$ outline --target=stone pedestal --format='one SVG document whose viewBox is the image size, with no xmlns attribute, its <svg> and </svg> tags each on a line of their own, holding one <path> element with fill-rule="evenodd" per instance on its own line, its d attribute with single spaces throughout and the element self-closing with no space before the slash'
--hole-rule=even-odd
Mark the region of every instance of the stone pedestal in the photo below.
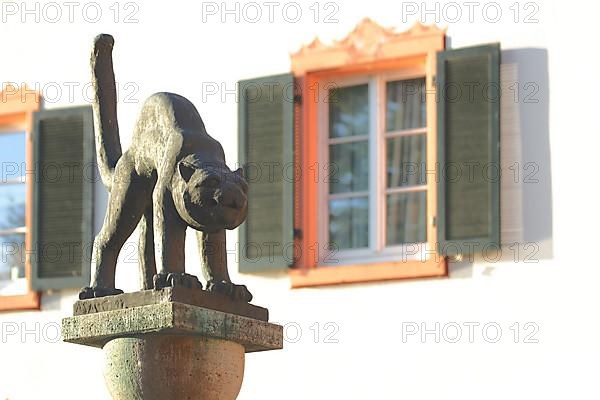
<svg viewBox="0 0 600 400">
<path fill-rule="evenodd" d="M 283 345 L 283 331 L 281 326 L 268 323 L 268 310 L 244 303 L 233 302 L 225 296 L 182 287 L 175 287 L 156 291 L 150 290 L 76 302 L 74 306 L 74 316 L 63 320 L 63 341 L 102 348 L 105 354 L 105 380 L 113 399 L 168 400 L 192 399 L 197 400 L 232 400 L 237 397 L 243 380 L 245 353 L 281 349 Z"/>
</svg>

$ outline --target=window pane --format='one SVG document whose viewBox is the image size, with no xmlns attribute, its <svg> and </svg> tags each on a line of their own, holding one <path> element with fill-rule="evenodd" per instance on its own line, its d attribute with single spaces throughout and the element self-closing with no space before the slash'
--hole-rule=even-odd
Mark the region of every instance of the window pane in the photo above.
<svg viewBox="0 0 600 400">
<path fill-rule="evenodd" d="M 368 247 L 368 223 L 369 205 L 368 197 L 362 197 L 358 198 L 338 199 L 329 201 L 329 241 L 334 249 L 351 249 Z"/>
<path fill-rule="evenodd" d="M 425 78 L 407 80 L 391 81 L 386 83 L 386 132 L 426 127 L 425 82 Z"/>
<path fill-rule="evenodd" d="M 22 131 L 17 133 L 0 133 L 0 161 L 2 164 L 2 182 L 17 178 L 25 175 L 24 167 L 25 159 L 25 135 Z"/>
<path fill-rule="evenodd" d="M 386 161 L 387 183 L 387 188 L 406 186 L 422 185 L 426 183 L 426 139 L 425 135 L 411 135 L 387 139 L 386 144 Z"/>
<path fill-rule="evenodd" d="M 360 135 L 367 135 L 369 131 L 368 83 L 361 85 L 330 89 L 329 92 L 329 137 L 332 138 L 346 137 Z"/>
<path fill-rule="evenodd" d="M 0 252 L 2 256 L 0 259 L 0 295 L 24 294 L 28 291 L 27 284 L 25 277 L 25 267 L 24 234 L 11 234 L 13 235 L 0 236 Z"/>
<path fill-rule="evenodd" d="M 16 184 L 0 184 L 0 231 L 12 228 L 21 227 L 25 227 L 25 184 L 18 183 Z"/>
<path fill-rule="evenodd" d="M 387 245 L 396 245 L 406 243 L 421 243 L 426 242 L 426 191 L 419 192 L 397 193 L 387 195 L 387 218 L 386 241 Z"/>
<path fill-rule="evenodd" d="M 350 143 L 338 144 L 329 146 L 329 161 L 327 177 L 326 178 L 329 182 L 329 193 L 342 193 L 368 190 L 369 159 L 368 150 L 368 141 L 359 141 Z"/>
</svg>

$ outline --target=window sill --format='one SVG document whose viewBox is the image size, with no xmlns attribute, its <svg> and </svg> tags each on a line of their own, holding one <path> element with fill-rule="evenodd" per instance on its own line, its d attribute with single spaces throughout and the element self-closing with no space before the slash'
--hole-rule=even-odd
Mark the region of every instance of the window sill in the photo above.
<svg viewBox="0 0 600 400">
<path fill-rule="evenodd" d="M 354 283 L 419 278 L 447 276 L 447 267 L 446 258 L 436 260 L 434 259 L 423 261 L 418 260 L 402 262 L 390 262 L 355 265 L 347 265 L 331 267 L 321 267 L 309 269 L 299 269 L 290 271 L 291 287 L 296 288 L 320 286 Z"/>
<path fill-rule="evenodd" d="M 30 310 L 40 310 L 40 292 L 30 292 L 22 295 L 0 296 L 0 311 L 7 311 Z"/>
</svg>

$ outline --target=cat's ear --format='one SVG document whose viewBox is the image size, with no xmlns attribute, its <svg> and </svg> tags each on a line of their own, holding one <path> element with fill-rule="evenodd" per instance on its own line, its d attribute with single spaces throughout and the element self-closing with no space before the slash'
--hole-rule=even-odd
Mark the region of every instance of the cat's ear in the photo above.
<svg viewBox="0 0 600 400">
<path fill-rule="evenodd" d="M 244 178 L 244 172 L 243 168 L 238 168 L 238 169 L 234 171 L 234 174 L 238 175 L 240 178 Z"/>
<path fill-rule="evenodd" d="M 178 167 L 179 173 L 182 178 L 186 183 L 189 182 L 189 181 L 196 170 L 196 168 L 195 167 L 184 162 L 180 162 Z"/>
</svg>

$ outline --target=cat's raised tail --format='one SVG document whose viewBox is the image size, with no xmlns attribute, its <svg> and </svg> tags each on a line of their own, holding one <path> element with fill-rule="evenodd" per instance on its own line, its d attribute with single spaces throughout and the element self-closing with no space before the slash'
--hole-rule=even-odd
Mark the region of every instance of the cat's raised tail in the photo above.
<svg viewBox="0 0 600 400">
<path fill-rule="evenodd" d="M 94 91 L 94 100 L 93 105 L 96 147 L 97 161 L 102 181 L 109 191 L 111 189 L 113 173 L 118 160 L 122 154 L 117 117 L 117 96 L 112 57 L 112 51 L 114 44 L 113 36 L 106 34 L 101 34 L 95 37 L 91 60 L 92 80 Z"/>
</svg>

